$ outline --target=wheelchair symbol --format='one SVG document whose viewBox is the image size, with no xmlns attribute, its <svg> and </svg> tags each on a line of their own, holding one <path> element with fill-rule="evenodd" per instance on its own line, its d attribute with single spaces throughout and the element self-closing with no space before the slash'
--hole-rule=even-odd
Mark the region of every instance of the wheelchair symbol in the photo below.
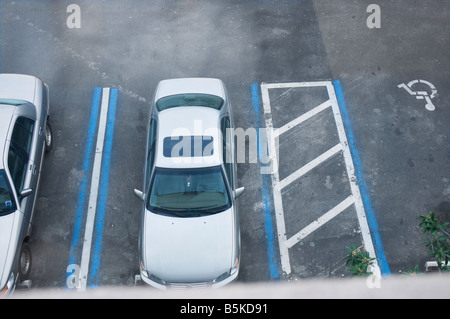
<svg viewBox="0 0 450 319">
<path fill-rule="evenodd" d="M 411 81 L 407 84 L 403 83 L 398 85 L 398 88 L 404 88 L 409 94 L 415 96 L 417 100 L 418 99 L 425 99 L 426 103 L 425 108 L 430 111 L 434 111 L 435 107 L 431 101 L 437 94 L 437 91 L 433 84 L 427 81 L 423 80 L 414 80 L 412 81 Z M 431 95 L 429 92 L 425 91 L 413 91 L 412 88 L 415 84 L 426 84 L 431 90 Z"/>
</svg>

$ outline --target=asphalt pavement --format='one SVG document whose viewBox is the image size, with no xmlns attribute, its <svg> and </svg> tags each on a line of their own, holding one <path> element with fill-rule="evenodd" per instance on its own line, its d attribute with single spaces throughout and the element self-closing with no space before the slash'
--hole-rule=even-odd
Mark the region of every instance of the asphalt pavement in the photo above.
<svg viewBox="0 0 450 319">
<path fill-rule="evenodd" d="M 442 220 L 450 220 L 450 153 L 449 144 L 450 94 L 449 89 L 450 1 L 378 0 L 378 11 L 367 10 L 373 1 L 348 0 L 278 1 L 235 0 L 231 1 L 175 0 L 14 1 L 2 0 L 0 4 L 0 73 L 30 73 L 43 79 L 49 86 L 54 145 L 45 162 L 31 246 L 33 254 L 32 279 L 34 288 L 67 287 L 68 266 L 80 264 L 88 201 L 82 201 L 93 174 L 92 162 L 86 159 L 96 90 L 103 88 L 117 89 L 116 114 L 109 124 L 111 148 L 105 198 L 100 199 L 104 204 L 104 217 L 100 220 L 91 259 L 97 261 L 97 270 L 89 279 L 89 286 L 134 285 L 138 267 L 138 238 L 141 202 L 133 195 L 133 188 L 141 188 L 148 112 L 154 88 L 161 79 L 183 77 L 218 77 L 226 84 L 234 111 L 235 128 L 266 128 L 268 116 L 264 102 L 269 102 L 273 127 L 279 128 L 332 98 L 326 86 L 315 86 L 311 83 L 340 84 L 339 115 L 327 109 L 296 126 L 279 138 L 279 178 L 284 179 L 337 144 L 344 148 L 351 137 L 351 159 L 346 159 L 338 154 L 323 162 L 281 191 L 285 232 L 279 233 L 279 207 L 275 203 L 273 174 L 261 174 L 262 162 L 238 164 L 239 185 L 247 189 L 238 201 L 241 215 L 242 249 L 240 283 L 253 282 L 349 277 L 343 259 L 350 244 L 364 245 L 363 229 L 352 201 L 334 217 L 289 247 L 290 271 L 283 268 L 283 236 L 290 238 L 316 221 L 351 194 L 354 181 L 348 170 L 349 160 L 358 171 L 358 186 L 363 195 L 365 212 L 377 257 L 383 259 L 383 275 L 394 275 L 423 264 L 428 258 L 417 216 L 434 210 Z M 309 83 L 301 88 L 283 87 L 269 90 L 268 101 L 263 96 L 265 84 Z M 342 142 L 336 126 L 340 117 L 348 139 Z M 78 17 L 68 7 L 72 4 L 78 5 Z M 373 28 L 368 20 L 381 23 Z M 79 25 L 70 24 L 79 17 Z M 341 113 L 344 100 L 346 114 Z"/>
</svg>

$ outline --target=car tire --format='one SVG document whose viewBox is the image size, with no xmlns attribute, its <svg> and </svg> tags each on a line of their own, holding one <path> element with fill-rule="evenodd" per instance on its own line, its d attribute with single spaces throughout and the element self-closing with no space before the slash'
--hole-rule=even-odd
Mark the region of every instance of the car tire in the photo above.
<svg viewBox="0 0 450 319">
<path fill-rule="evenodd" d="M 53 140 L 53 136 L 51 126 L 49 121 L 47 120 L 45 131 L 45 149 L 46 153 L 50 152 L 51 148 L 52 150 Z"/>
<path fill-rule="evenodd" d="M 21 281 L 28 279 L 29 276 L 31 272 L 32 256 L 30 247 L 27 243 L 23 243 L 22 245 L 18 263 L 18 267 L 19 279 Z"/>
</svg>

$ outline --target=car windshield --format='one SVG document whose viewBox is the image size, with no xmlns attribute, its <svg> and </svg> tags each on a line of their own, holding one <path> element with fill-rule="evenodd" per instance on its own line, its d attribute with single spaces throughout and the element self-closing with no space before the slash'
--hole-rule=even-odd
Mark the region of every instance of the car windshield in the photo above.
<svg viewBox="0 0 450 319">
<path fill-rule="evenodd" d="M 223 106 L 224 101 L 221 97 L 213 95 L 207 94 L 179 94 L 168 96 L 161 98 L 156 102 L 156 106 L 159 111 L 175 107 L 184 106 L 201 106 L 213 108 L 218 110 Z"/>
<path fill-rule="evenodd" d="M 224 211 L 230 207 L 230 199 L 225 182 L 223 173 L 220 166 L 215 167 L 188 169 L 176 169 L 156 168 L 152 182 L 147 208 L 154 213 L 165 214 L 170 216 L 185 217 L 203 216 L 213 214 Z"/>
<path fill-rule="evenodd" d="M 0 170 L 0 215 L 5 215 L 10 213 L 16 210 L 16 204 L 14 200 L 14 198 L 11 191 L 11 188 L 8 182 L 6 174 L 4 170 Z"/>
</svg>

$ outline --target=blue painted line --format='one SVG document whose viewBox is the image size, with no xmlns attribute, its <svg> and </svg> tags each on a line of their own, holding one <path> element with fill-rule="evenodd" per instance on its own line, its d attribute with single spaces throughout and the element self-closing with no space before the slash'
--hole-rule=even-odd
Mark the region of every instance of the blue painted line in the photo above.
<svg viewBox="0 0 450 319">
<path fill-rule="evenodd" d="M 73 230 L 73 235 L 69 255 L 68 265 L 77 264 L 79 243 L 81 235 L 82 224 L 84 217 L 86 199 L 90 168 L 91 168 L 92 156 L 96 133 L 96 131 L 99 113 L 100 101 L 102 89 L 100 88 L 95 88 L 92 104 L 89 126 L 82 167 L 83 174 L 83 178 L 80 184 L 80 191 L 78 197 L 75 220 Z M 68 277 L 71 274 L 67 274 Z"/>
<path fill-rule="evenodd" d="M 101 178 L 99 188 L 98 200 L 96 218 L 96 222 L 94 232 L 94 237 L 93 252 L 90 269 L 89 283 L 88 286 L 93 287 L 97 286 L 97 276 L 100 266 L 104 224 L 107 198 L 112 149 L 114 130 L 114 126 L 116 114 L 116 110 L 118 93 L 118 89 L 111 89 L 110 92 L 109 106 L 106 131 L 105 136 L 105 141 L 101 172 Z"/>
<path fill-rule="evenodd" d="M 270 192 L 268 187 L 269 183 L 267 179 L 267 174 L 262 174 L 263 178 L 262 195 L 265 208 L 264 211 L 264 222 L 266 237 L 266 241 L 268 257 L 270 275 L 272 279 L 279 279 L 278 266 L 278 261 L 276 255 L 274 234 L 273 223 L 271 213 L 270 196 Z M 260 115 L 259 110 L 260 104 L 258 91 L 259 89 L 259 83 L 252 83 L 251 89 L 253 108 L 256 114 L 257 131 L 258 145 L 258 156 L 261 160 L 262 163 L 268 163 L 265 159 L 265 153 L 263 150 L 264 146 L 259 135 L 259 128 L 261 128 L 260 121 Z"/>
<path fill-rule="evenodd" d="M 340 80 L 335 80 L 333 83 L 342 119 L 344 123 L 346 134 L 350 149 L 355 170 L 355 173 L 359 187 L 365 211 L 376 253 L 378 263 L 380 267 L 381 274 L 384 276 L 388 276 L 391 274 L 385 253 L 384 251 L 380 234 L 374 211 L 371 203 L 363 177 L 362 171 L 362 167 L 359 155 L 356 148 L 354 135 L 351 126 L 350 120 L 347 109 Z"/>
</svg>

